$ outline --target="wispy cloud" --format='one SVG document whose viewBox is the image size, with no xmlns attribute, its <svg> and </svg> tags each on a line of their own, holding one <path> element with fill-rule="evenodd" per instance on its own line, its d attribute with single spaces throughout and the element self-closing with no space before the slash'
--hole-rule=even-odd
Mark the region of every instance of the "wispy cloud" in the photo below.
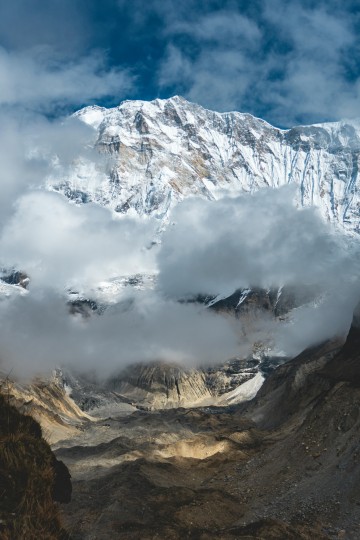
<svg viewBox="0 0 360 540">
<path fill-rule="evenodd" d="M 1 369 L 13 369 L 13 373 L 23 377 L 52 370 L 57 365 L 64 365 L 84 371 L 97 370 L 100 377 L 107 377 L 129 364 L 154 360 L 172 362 L 185 366 L 208 364 L 223 361 L 240 351 L 236 330 L 225 319 L 192 305 L 183 305 L 149 293 L 132 294 L 128 301 L 108 309 L 100 316 L 93 316 L 86 320 L 70 316 L 62 296 L 56 295 L 53 289 L 44 289 L 36 294 L 15 298 L 10 302 L 0 303 Z"/>
<path fill-rule="evenodd" d="M 209 11 L 198 9 L 193 5 L 195 24 L 184 14 L 177 19 L 169 18 L 165 32 L 167 39 L 167 53 L 159 68 L 159 83 L 163 89 L 179 87 L 187 97 L 211 108 L 226 110 L 241 110 L 263 116 L 274 123 L 286 126 L 301 122 L 310 122 L 356 115 L 360 104 L 358 70 L 351 71 L 352 59 L 357 47 L 357 36 L 356 19 L 347 7 L 337 8 L 332 4 L 315 4 L 298 1 L 290 4 L 281 0 L 268 0 L 256 11 L 229 3 L 227 9 Z"/>
<path fill-rule="evenodd" d="M 115 67 L 110 69 L 106 66 L 103 56 L 97 53 L 75 60 L 68 61 L 58 60 L 49 49 L 40 49 L 17 52 L 10 52 L 0 48 L 0 106 L 16 106 L 44 112 L 51 112 L 54 108 L 86 103 L 93 100 L 116 95 L 121 95 L 132 87 L 133 81 L 129 72 Z"/>
<path fill-rule="evenodd" d="M 354 1 L 343 3 L 306 0 L 267 0 L 263 2 L 190 0 L 183 1 L 137 0 L 104 0 L 100 6 L 95 0 L 55 0 L 51 2 L 16 0 L 3 7 L 0 26 L 2 102 L 15 103 L 26 97 L 32 106 L 38 106 L 41 99 L 61 103 L 81 104 L 91 100 L 105 100 L 110 95 L 116 102 L 125 97 L 146 98 L 179 94 L 214 110 L 239 110 L 252 113 L 278 125 L 284 126 L 357 116 L 359 107 L 359 22 Z M 36 103 L 36 79 L 40 98 Z"/>
</svg>

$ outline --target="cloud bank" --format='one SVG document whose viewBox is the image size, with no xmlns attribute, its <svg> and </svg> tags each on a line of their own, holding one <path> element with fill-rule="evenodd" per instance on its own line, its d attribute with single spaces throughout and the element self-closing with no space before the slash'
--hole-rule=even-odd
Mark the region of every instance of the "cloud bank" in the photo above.
<svg viewBox="0 0 360 540">
<path fill-rule="evenodd" d="M 211 313 L 204 314 L 203 309 L 192 305 L 188 306 L 159 298 L 156 294 L 146 293 L 124 298 L 122 303 L 106 310 L 103 315 L 84 320 L 80 317 L 71 317 L 62 297 L 50 289 L 43 289 L 41 293 L 18 297 L 9 302 L 0 302 L 0 332 L 2 369 L 22 377 L 30 376 L 36 373 L 45 373 L 57 366 L 67 366 L 82 371 L 94 370 L 103 378 L 132 363 L 151 361 L 163 361 L 188 366 L 216 363 L 239 353 L 239 344 L 236 331 L 226 320 Z"/>
<path fill-rule="evenodd" d="M 0 265 L 5 268 L 15 268 L 26 272 L 30 278 L 29 293 L 0 299 L 0 369 L 23 377 L 52 370 L 56 365 L 67 365 L 86 370 L 101 367 L 101 375 L 105 376 L 133 362 L 159 360 L 191 365 L 221 361 L 239 352 L 239 327 L 197 306 L 185 305 L 164 297 L 157 292 L 124 290 L 120 303 L 109 308 L 100 316 L 96 315 L 85 320 L 80 316 L 70 316 L 66 290 L 78 290 L 91 296 L 100 282 L 114 277 L 158 273 L 157 245 L 150 248 L 159 224 L 150 218 L 139 219 L 116 215 L 96 204 L 74 205 L 59 193 L 46 191 L 48 175 L 67 175 L 76 160 L 96 161 L 101 173 L 102 161 L 92 150 L 94 132 L 76 119 L 62 119 L 50 120 L 38 114 L 27 113 L 24 120 L 14 111 L 5 115 L 1 133 L 4 144 L 1 148 L 3 181 L 0 185 L 0 197 L 2 209 L 0 224 Z"/>
<path fill-rule="evenodd" d="M 0 335 L 2 366 L 23 375 L 67 364 L 83 369 L 101 367 L 102 374 L 106 375 L 133 362 L 160 360 L 192 365 L 200 365 L 224 361 L 231 357 L 248 355 L 253 342 L 266 334 L 276 348 L 292 355 L 319 341 L 347 333 L 360 291 L 357 269 L 358 250 L 341 235 L 330 229 L 314 208 L 297 209 L 293 201 L 294 193 L 292 186 L 212 201 L 188 199 L 175 208 L 161 244 L 150 248 L 157 227 L 154 220 L 115 216 L 108 210 L 93 204 L 77 206 L 58 193 L 44 191 L 47 176 L 54 166 L 54 151 L 59 148 L 55 161 L 60 170 L 71 168 L 72 159 L 87 156 L 91 132 L 81 129 L 76 120 L 70 124 L 37 120 L 36 125 L 41 126 L 35 139 L 27 136 L 28 131 L 18 130 L 22 144 L 23 161 L 14 169 L 10 158 L 9 177 L 15 180 L 22 170 L 30 171 L 13 191 L 7 193 L 10 209 L 0 228 L 1 265 L 27 271 L 31 281 L 28 295 L 0 301 Z M 294 310 L 288 324 L 278 324 L 267 317 L 253 322 L 250 334 L 245 337 L 241 322 L 212 313 L 202 306 L 177 302 L 198 295 L 232 294 L 235 289 L 253 287 L 271 288 L 292 285 L 317 288 L 321 302 Z M 87 320 L 69 315 L 65 290 L 80 290 L 91 296 L 99 281 L 139 274 L 158 274 L 157 287 L 152 291 L 125 290 L 119 302 L 106 310 L 102 316 L 94 315 Z M 71 144 L 72 135 L 86 146 Z"/>
<path fill-rule="evenodd" d="M 328 288 L 341 275 L 353 275 L 356 271 L 344 239 L 336 235 L 322 219 L 316 208 L 297 209 L 294 204 L 295 192 L 292 186 L 274 190 L 264 189 L 251 195 L 246 194 L 233 198 L 226 197 L 217 201 L 190 199 L 177 206 L 173 214 L 174 225 L 165 232 L 159 258 L 160 271 L 159 282 L 165 293 L 185 298 L 198 293 L 215 295 L 227 291 L 230 295 L 235 289 L 255 286 L 265 288 L 301 284 Z"/>
<path fill-rule="evenodd" d="M 52 287 L 60 292 L 70 288 L 86 290 L 104 278 L 108 279 L 121 275 L 133 275 L 139 273 L 155 273 L 154 252 L 146 248 L 151 242 L 155 234 L 155 224 L 149 221 L 145 223 L 128 217 L 114 218 L 111 211 L 94 204 L 89 204 L 79 207 L 69 203 L 64 196 L 54 192 L 36 191 L 22 196 L 17 200 L 15 212 L 3 229 L 0 239 L 0 252 L 2 256 L 2 264 L 9 267 L 13 266 L 26 270 L 30 275 L 32 287 Z"/>
<path fill-rule="evenodd" d="M 261 339 L 262 332 L 280 349 L 292 356 L 315 342 L 346 333 L 360 292 L 357 270 L 358 250 L 321 220 L 315 208 L 296 209 L 292 186 L 213 201 L 189 198 L 175 208 L 161 244 L 150 248 L 157 226 L 154 219 L 117 216 L 94 204 L 73 205 L 61 194 L 44 190 L 48 174 L 68 174 L 74 160 L 97 160 L 101 171 L 101 157 L 93 155 L 94 132 L 76 119 L 51 121 L 39 115 L 27 114 L 24 124 L 17 115 L 5 115 L 8 136 L 2 131 L 3 181 L 0 186 L 3 209 L 0 224 L 1 266 L 18 268 L 28 273 L 31 281 L 28 295 L 0 301 L 0 335 L 2 367 L 24 374 L 66 363 L 85 370 L 100 365 L 104 375 L 132 362 L 160 360 L 196 365 L 220 362 L 234 356 L 245 356 L 250 352 L 252 341 Z M 254 322 L 249 336 L 245 337 L 241 322 L 213 314 L 201 306 L 177 303 L 200 294 L 232 294 L 237 288 L 260 287 L 280 287 L 284 285 L 311 286 L 319 292 L 321 303 L 296 309 L 289 323 L 280 325 L 266 318 Z M 100 281 L 139 274 L 158 274 L 157 287 L 152 291 L 124 291 L 119 303 L 106 310 L 102 316 L 95 315 L 86 320 L 70 317 L 65 290 L 79 290 L 91 296 Z"/>
<path fill-rule="evenodd" d="M 212 201 L 194 199 L 185 201 L 174 210 L 173 223 L 164 234 L 163 244 L 158 256 L 159 264 L 159 286 L 166 296 L 177 298 L 190 298 L 200 293 L 204 295 L 231 295 L 236 289 L 259 287 L 266 289 L 288 286 L 311 288 L 317 291 L 316 302 L 294 310 L 287 324 L 269 324 L 268 318 L 263 320 L 264 335 L 270 333 L 274 347 L 290 356 L 300 353 L 306 347 L 337 336 L 344 336 L 349 329 L 355 307 L 360 297 L 360 283 L 358 273 L 359 248 L 357 242 L 348 239 L 324 222 L 315 208 L 296 209 L 294 202 L 294 192 L 291 186 L 274 190 L 264 189 L 254 194 Z"/>
</svg>

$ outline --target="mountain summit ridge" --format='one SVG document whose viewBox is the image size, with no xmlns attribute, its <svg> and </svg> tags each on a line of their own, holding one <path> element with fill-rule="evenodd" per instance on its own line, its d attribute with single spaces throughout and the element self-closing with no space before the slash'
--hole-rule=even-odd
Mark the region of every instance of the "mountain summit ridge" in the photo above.
<svg viewBox="0 0 360 540">
<path fill-rule="evenodd" d="M 103 167 L 81 158 L 67 175 L 53 175 L 47 186 L 61 192 L 76 202 L 96 202 L 121 214 L 151 216 L 167 221 L 171 209 L 180 201 L 189 196 L 197 196 L 208 199 L 216 199 L 226 194 L 252 193 L 264 187 L 276 188 L 289 184 L 296 184 L 296 203 L 300 206 L 317 206 L 326 220 L 340 226 L 347 233 L 354 234 L 360 231 L 359 163 L 360 143 L 360 124 L 353 120 L 294 127 L 286 130 L 274 127 L 263 120 L 246 113 L 234 112 L 221 113 L 207 110 L 178 96 L 167 99 L 156 99 L 152 101 L 128 100 L 111 109 L 95 106 L 89 106 L 75 113 L 75 117 L 94 129 L 94 144 L 104 159 Z"/>
</svg>

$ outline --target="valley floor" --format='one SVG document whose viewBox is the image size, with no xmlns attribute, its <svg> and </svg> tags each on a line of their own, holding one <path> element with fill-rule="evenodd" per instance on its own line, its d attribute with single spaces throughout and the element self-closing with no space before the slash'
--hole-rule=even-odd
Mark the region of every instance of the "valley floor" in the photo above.
<svg viewBox="0 0 360 540">
<path fill-rule="evenodd" d="M 359 415 L 360 387 L 336 374 L 336 362 L 345 352 L 338 344 L 326 344 L 281 367 L 268 379 L 255 400 L 248 404 L 222 408 L 177 409 L 148 412 L 142 411 L 91 423 L 82 444 L 79 438 L 58 443 L 56 455 L 66 463 L 73 477 L 73 500 L 64 510 L 64 522 L 74 539 L 109 539 L 174 540 L 188 538 L 201 540 L 246 538 L 271 539 L 310 539 L 341 538 L 356 540 L 360 537 L 360 478 Z"/>
</svg>

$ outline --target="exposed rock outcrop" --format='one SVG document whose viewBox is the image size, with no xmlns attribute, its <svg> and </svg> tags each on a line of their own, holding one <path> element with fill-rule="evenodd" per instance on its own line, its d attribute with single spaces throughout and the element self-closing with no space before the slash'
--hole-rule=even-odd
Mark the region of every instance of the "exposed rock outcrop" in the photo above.
<svg viewBox="0 0 360 540">
<path fill-rule="evenodd" d="M 48 441 L 52 444 L 61 439 L 73 436 L 81 430 L 84 424 L 91 421 L 91 417 L 81 410 L 74 401 L 70 398 L 63 385 L 62 378 L 59 371 L 51 378 L 38 379 L 30 383 L 13 382 L 5 378 L 0 379 L 0 384 L 8 397 L 10 403 L 15 406 L 22 413 L 30 415 L 40 423 Z"/>
<path fill-rule="evenodd" d="M 207 399 L 211 399 L 212 395 L 207 384 L 205 373 L 201 370 L 191 369 L 187 370 L 178 366 L 166 365 L 162 363 L 151 363 L 151 364 L 132 366 L 124 370 L 118 378 L 114 377 L 108 382 L 108 387 L 120 394 L 124 395 L 129 399 L 147 408 L 162 408 L 184 406 L 191 406 L 201 402 Z"/>
<path fill-rule="evenodd" d="M 61 524 L 58 508 L 53 501 L 70 502 L 72 489 L 69 471 L 63 462 L 57 460 L 47 442 L 43 439 L 41 427 L 33 418 L 22 414 L 14 407 L 9 404 L 8 396 L 0 395 L 0 538 L 5 540 L 12 539 L 25 540 L 39 538 L 58 540 L 64 540 L 69 537 Z"/>
</svg>

